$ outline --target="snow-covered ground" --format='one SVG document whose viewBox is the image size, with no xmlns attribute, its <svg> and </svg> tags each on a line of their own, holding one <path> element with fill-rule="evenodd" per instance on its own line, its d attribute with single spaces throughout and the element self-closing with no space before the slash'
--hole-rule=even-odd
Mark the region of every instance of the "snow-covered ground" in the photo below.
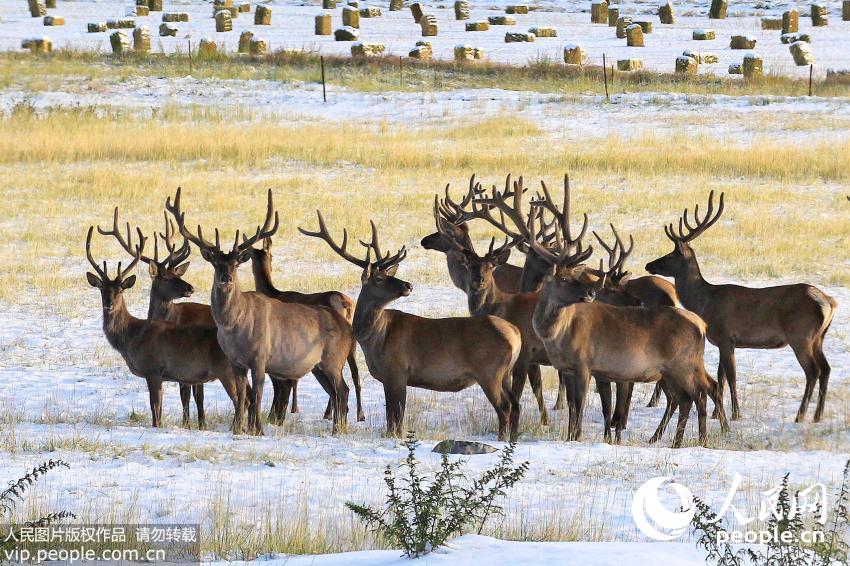
<svg viewBox="0 0 850 566">
<path fill-rule="evenodd" d="M 786 45 L 780 42 L 780 31 L 761 30 L 761 16 L 778 16 L 790 6 L 783 2 L 750 1 L 731 4 L 728 19 L 708 20 L 708 2 L 674 2 L 677 18 L 675 25 L 661 25 L 657 15 L 657 2 L 632 1 L 619 4 L 621 14 L 653 22 L 654 32 L 645 36 L 645 48 L 628 48 L 623 39 L 616 38 L 613 27 L 590 23 L 590 2 L 529 2 L 535 10 L 526 15 L 517 15 L 515 26 L 491 26 L 487 32 L 465 32 L 465 21 L 455 21 L 451 2 L 426 3 L 427 12 L 438 17 L 439 36 L 424 38 L 433 43 L 435 58 L 452 59 L 455 45 L 466 43 L 484 49 L 489 60 L 522 64 L 542 58 L 562 62 L 563 45 L 580 44 L 586 52 L 590 63 L 601 64 L 604 53 L 610 63 L 623 58 L 640 58 L 649 69 L 672 72 L 676 57 L 687 49 L 718 54 L 719 63 L 700 65 L 700 73 L 726 75 L 729 64 L 741 62 L 746 51 L 730 49 L 730 36 L 750 35 L 758 39 L 754 52 L 763 56 L 767 73 L 808 77 L 808 66 L 796 67 Z M 233 31 L 216 33 L 210 3 L 199 0 L 173 0 L 166 2 L 165 11 L 188 12 L 191 21 L 177 24 L 179 31 L 176 37 L 157 36 L 162 14 L 158 12 L 136 18 L 137 25 L 149 27 L 154 35 L 154 51 L 186 50 L 188 37 L 196 47 L 200 38 L 211 38 L 227 51 L 236 51 L 240 31 L 249 29 L 268 41 L 271 49 L 294 48 L 319 51 L 323 53 L 350 55 L 350 42 L 335 42 L 333 36 L 314 36 L 314 16 L 321 11 L 319 3 L 282 0 L 263 2 L 273 8 L 272 25 L 255 27 L 253 13 L 243 13 L 233 21 Z M 48 36 L 56 47 L 108 51 L 110 32 L 87 34 L 86 23 L 125 17 L 128 0 L 63 0 L 48 13 L 65 17 L 66 25 L 59 27 L 44 27 L 41 18 L 31 18 L 24 0 L 15 0 L 0 16 L 0 50 L 21 49 L 21 39 L 33 36 Z M 811 27 L 808 3 L 795 6 L 801 11 L 800 31 L 811 35 L 816 75 L 823 76 L 827 69 L 849 69 L 847 51 L 850 46 L 850 22 L 841 21 L 841 3 L 834 0 L 826 3 L 830 11 L 828 27 Z M 422 34 L 408 9 L 390 13 L 387 2 L 362 2 L 361 6 L 372 5 L 382 7 L 382 17 L 361 19 L 360 41 L 384 43 L 388 54 L 405 56 Z M 505 32 L 524 32 L 535 26 L 552 26 L 558 29 L 558 38 L 539 38 L 533 43 L 505 43 Z M 502 13 L 504 5 L 514 2 L 473 0 L 471 4 L 471 20 L 478 20 Z M 692 41 L 692 31 L 705 28 L 717 30 L 716 40 Z M 340 27 L 343 2 L 332 12 L 334 29 Z"/>
</svg>

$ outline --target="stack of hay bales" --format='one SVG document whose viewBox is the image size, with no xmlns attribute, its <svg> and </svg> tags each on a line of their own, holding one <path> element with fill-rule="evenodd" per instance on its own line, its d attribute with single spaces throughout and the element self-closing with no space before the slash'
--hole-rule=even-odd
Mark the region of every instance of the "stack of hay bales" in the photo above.
<svg viewBox="0 0 850 566">
<path fill-rule="evenodd" d="M 201 38 L 198 49 L 198 55 L 207 57 L 213 55 L 215 55 L 218 51 L 218 46 L 215 41 L 209 38 Z"/>
<path fill-rule="evenodd" d="M 128 34 L 122 30 L 113 32 L 110 36 L 110 42 L 113 54 L 120 55 L 127 53 L 130 49 L 130 43 Z"/>
<path fill-rule="evenodd" d="M 231 17 L 235 17 L 234 13 L 238 14 L 238 9 L 234 8 L 233 0 L 214 0 L 213 5 L 213 18 L 220 11 L 224 10 L 225 11 L 231 12 Z"/>
<path fill-rule="evenodd" d="M 643 31 L 640 25 L 636 23 L 634 23 L 625 28 L 626 38 L 628 47 L 644 47 L 644 42 Z"/>
<path fill-rule="evenodd" d="M 131 15 L 137 16 L 141 17 L 148 16 L 150 11 L 146 5 L 136 5 L 132 10 Z"/>
<path fill-rule="evenodd" d="M 519 4 L 517 5 L 508 5 L 504 11 L 508 14 L 514 14 L 521 15 L 529 13 L 529 7 L 524 4 Z"/>
<path fill-rule="evenodd" d="M 61 26 L 65 25 L 65 21 L 64 17 L 58 16 L 45 16 L 43 19 L 43 25 L 48 27 L 57 26 Z"/>
<path fill-rule="evenodd" d="M 243 3 L 238 6 L 238 12 L 243 13 L 250 13 L 251 9 L 251 4 L 249 3 Z"/>
<path fill-rule="evenodd" d="M 811 38 L 809 34 L 803 33 L 790 33 L 786 34 L 782 34 L 781 39 L 782 44 L 789 44 L 793 43 L 797 41 L 802 41 L 806 42 L 811 43 Z"/>
<path fill-rule="evenodd" d="M 421 19 L 424 14 L 424 10 L 420 2 L 413 2 L 410 6 L 411 13 L 413 17 L 415 23 L 419 23 Z"/>
<path fill-rule="evenodd" d="M 747 50 L 755 48 L 757 41 L 755 37 L 751 36 L 733 35 L 730 41 L 730 49 L 736 50 L 747 49 Z"/>
<path fill-rule="evenodd" d="M 578 44 L 567 44 L 564 46 L 563 55 L 564 63 L 572 65 L 582 65 L 586 60 L 586 56 L 584 51 Z"/>
<path fill-rule="evenodd" d="M 268 44 L 266 40 L 262 38 L 252 38 L 250 42 L 249 53 L 253 56 L 265 56 L 268 52 Z"/>
<path fill-rule="evenodd" d="M 151 33 L 149 28 L 143 26 L 133 30 L 133 48 L 136 53 L 149 53 L 151 50 Z"/>
<path fill-rule="evenodd" d="M 688 57 L 694 58 L 698 64 L 710 64 L 717 63 L 719 59 L 716 54 L 708 53 L 699 53 L 689 49 L 684 51 L 683 51 L 682 55 Z"/>
<path fill-rule="evenodd" d="M 811 6 L 811 15 L 812 25 L 815 27 L 824 27 L 828 25 L 828 9 L 826 5 L 813 3 Z"/>
<path fill-rule="evenodd" d="M 189 22 L 190 20 L 189 14 L 185 12 L 170 12 L 162 14 L 162 22 Z"/>
<path fill-rule="evenodd" d="M 28 50 L 32 53 L 48 53 L 52 51 L 52 41 L 46 37 L 42 37 L 38 38 L 28 38 L 22 40 L 21 47 Z"/>
<path fill-rule="evenodd" d="M 238 52 L 242 54 L 250 53 L 250 46 L 251 42 L 254 37 L 254 33 L 250 30 L 246 30 L 240 33 L 238 48 Z"/>
<path fill-rule="evenodd" d="M 809 42 L 798 41 L 791 44 L 789 48 L 795 63 L 798 66 L 806 66 L 814 63 L 814 59 Z"/>
<path fill-rule="evenodd" d="M 87 33 L 98 33 L 107 31 L 107 26 L 106 22 L 96 22 L 92 23 L 87 23 Z"/>
<path fill-rule="evenodd" d="M 644 34 L 652 34 L 653 30 L 652 22 L 643 20 L 644 21 L 634 21 L 633 23 L 638 25 L 641 27 Z"/>
<path fill-rule="evenodd" d="M 592 0 L 591 7 L 591 23 L 598 24 L 607 24 L 608 20 L 608 4 L 606 0 Z"/>
<path fill-rule="evenodd" d="M 424 37 L 430 37 L 438 35 L 438 29 L 436 16 L 432 14 L 424 14 L 419 21 L 423 38 Z"/>
<path fill-rule="evenodd" d="M 360 9 L 360 14 L 362 18 L 372 18 L 381 17 L 382 13 L 381 9 L 378 7 L 365 7 Z"/>
<path fill-rule="evenodd" d="M 533 33 L 513 32 L 507 32 L 505 36 L 505 43 L 524 42 L 535 42 L 535 36 Z"/>
<path fill-rule="evenodd" d="M 44 17 L 46 14 L 46 6 L 43 1 L 39 0 L 28 0 L 28 4 L 30 13 L 32 17 Z"/>
<path fill-rule="evenodd" d="M 231 13 L 227 10 L 220 10 L 215 14 L 216 32 L 228 32 L 232 31 L 233 27 Z"/>
<path fill-rule="evenodd" d="M 58 6 L 56 0 L 44 0 L 45 6 L 48 9 L 54 9 Z"/>
<path fill-rule="evenodd" d="M 505 16 L 490 16 L 487 18 L 489 25 L 502 25 L 509 26 L 516 25 L 516 20 L 513 18 Z"/>
<path fill-rule="evenodd" d="M 763 75 L 763 61 L 762 57 L 754 53 L 749 53 L 745 55 L 741 68 L 743 75 L 747 78 L 759 77 Z"/>
<path fill-rule="evenodd" d="M 325 12 L 315 15 L 315 35 L 332 35 L 332 14 Z"/>
<path fill-rule="evenodd" d="M 475 59 L 475 48 L 467 44 L 462 44 L 455 46 L 453 51 L 454 55 L 454 59 L 457 61 L 470 61 Z"/>
<path fill-rule="evenodd" d="M 761 29 L 766 30 L 782 30 L 783 26 L 783 19 L 781 18 L 766 17 L 761 19 Z"/>
<path fill-rule="evenodd" d="M 272 11 L 271 7 L 264 5 L 258 5 L 255 10 L 255 14 L 254 25 L 271 25 L 272 17 Z"/>
<path fill-rule="evenodd" d="M 733 63 L 735 64 L 730 64 L 728 68 L 728 74 L 733 75 L 739 75 L 743 74 L 742 67 L 742 65 L 738 63 Z"/>
<path fill-rule="evenodd" d="M 159 35 L 162 37 L 176 37 L 178 29 L 175 25 L 168 23 L 161 23 L 159 27 Z"/>
<path fill-rule="evenodd" d="M 135 20 L 130 18 L 121 18 L 117 19 L 108 19 L 106 23 L 108 29 L 134 29 L 136 26 Z"/>
<path fill-rule="evenodd" d="M 709 14 L 709 19 L 725 19 L 727 14 L 728 4 L 728 0 L 712 0 L 710 7 Z"/>
<path fill-rule="evenodd" d="M 698 67 L 699 63 L 696 58 L 684 55 L 676 57 L 675 64 L 675 72 L 678 74 L 685 74 L 696 75 L 698 72 Z"/>
<path fill-rule="evenodd" d="M 467 22 L 465 25 L 465 29 L 467 32 L 474 31 L 485 31 L 489 30 L 489 21 L 479 21 Z"/>
<path fill-rule="evenodd" d="M 337 6 L 337 1 L 335 0 L 323 0 L 322 5 L 323 9 L 335 9 Z"/>
<path fill-rule="evenodd" d="M 620 17 L 619 10 L 619 6 L 609 6 L 608 11 L 608 27 L 615 27 L 618 19 Z"/>
<path fill-rule="evenodd" d="M 352 57 L 357 57 L 361 58 L 379 56 L 385 53 L 386 48 L 384 44 L 378 43 L 363 43 L 359 42 L 351 45 L 351 53 Z"/>
<path fill-rule="evenodd" d="M 403 8 L 403 0 L 390 0 L 389 6 L 389 10 L 392 11 L 401 11 Z"/>
<path fill-rule="evenodd" d="M 533 34 L 537 37 L 548 38 L 553 38 L 558 36 L 557 29 L 553 27 L 545 27 L 540 26 L 536 27 L 529 28 L 529 33 Z"/>
<path fill-rule="evenodd" d="M 633 58 L 627 59 L 619 59 L 617 62 L 617 69 L 624 72 L 637 71 L 643 68 L 643 64 L 641 60 Z"/>
<path fill-rule="evenodd" d="M 665 24 L 675 24 L 675 16 L 673 6 L 671 0 L 666 0 L 665 2 L 659 5 L 658 12 L 660 23 Z"/>
<path fill-rule="evenodd" d="M 353 6 L 347 5 L 342 9 L 342 18 L 343 26 L 359 29 L 360 23 L 360 13 L 359 9 Z"/>
<path fill-rule="evenodd" d="M 348 26 L 345 26 L 334 31 L 335 41 L 354 41 L 358 40 L 359 36 L 359 29 Z"/>
<path fill-rule="evenodd" d="M 470 16 L 469 8 L 469 4 L 467 0 L 456 0 L 454 3 L 454 11 L 456 20 L 468 20 Z"/>
<path fill-rule="evenodd" d="M 795 9 L 790 9 L 792 10 L 785 11 L 782 16 L 782 33 L 784 34 L 795 33 L 799 31 L 799 12 Z"/>
<path fill-rule="evenodd" d="M 842 17 L 843 21 L 850 21 L 850 0 L 843 0 L 842 7 Z"/>
<path fill-rule="evenodd" d="M 421 41 L 417 41 L 415 46 L 409 53 L 409 57 L 424 60 L 428 60 L 432 59 L 433 55 L 433 48 L 431 43 L 427 41 L 423 41 L 419 40 Z"/>
<path fill-rule="evenodd" d="M 623 40 L 626 36 L 626 28 L 633 23 L 632 18 L 627 16 L 620 16 L 616 23 L 616 37 Z"/>
<path fill-rule="evenodd" d="M 148 0 L 148 7 L 150 12 L 159 12 L 163 11 L 163 0 Z"/>
<path fill-rule="evenodd" d="M 695 29 L 692 34 L 692 39 L 699 41 L 705 41 L 712 40 L 716 39 L 716 31 L 713 29 Z"/>
</svg>

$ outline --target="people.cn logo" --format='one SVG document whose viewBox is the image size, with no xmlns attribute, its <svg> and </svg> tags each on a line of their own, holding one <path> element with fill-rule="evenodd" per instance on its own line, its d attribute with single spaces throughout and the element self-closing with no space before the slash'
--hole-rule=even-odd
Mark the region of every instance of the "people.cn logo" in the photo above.
<svg viewBox="0 0 850 566">
<path fill-rule="evenodd" d="M 686 531 L 694 516 L 696 509 L 692 492 L 686 486 L 673 482 L 671 477 L 656 477 L 649 480 L 639 487 L 635 493 L 632 505 L 633 518 L 640 531 L 648 537 L 660 541 L 670 541 L 680 536 Z M 672 510 L 663 504 L 659 496 L 661 492 L 669 494 L 671 490 L 678 500 Z M 661 491 L 664 486 L 671 488 Z"/>
</svg>

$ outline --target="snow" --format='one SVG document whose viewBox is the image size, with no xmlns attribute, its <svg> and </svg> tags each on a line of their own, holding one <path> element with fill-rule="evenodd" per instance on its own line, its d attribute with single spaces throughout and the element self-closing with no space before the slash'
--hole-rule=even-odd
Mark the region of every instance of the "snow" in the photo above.
<svg viewBox="0 0 850 566">
<path fill-rule="evenodd" d="M 529 14 L 511 15 L 517 20 L 515 26 L 496 26 L 485 32 L 465 33 L 465 21 L 475 21 L 502 10 L 507 2 L 471 1 L 471 20 L 456 21 L 451 7 L 429 7 L 428 12 L 436 16 L 441 33 L 433 39 L 435 58 L 453 59 L 453 45 L 469 42 L 482 49 L 492 61 L 522 64 L 542 58 L 560 62 L 564 42 L 580 43 L 587 53 L 589 63 L 601 65 L 603 53 L 611 60 L 638 56 L 649 69 L 673 72 L 676 57 L 692 44 L 692 32 L 707 24 L 707 3 L 690 0 L 677 5 L 677 23 L 663 26 L 657 22 L 657 6 L 651 3 L 629 3 L 621 6 L 621 14 L 644 18 L 655 23 L 653 33 L 645 36 L 646 48 L 630 48 L 615 35 L 612 27 L 590 24 L 589 5 L 577 0 L 562 2 L 539 2 Z M 700 65 L 699 72 L 723 75 L 728 64 L 740 62 L 740 55 L 728 47 L 731 35 L 749 34 L 758 40 L 767 73 L 807 77 L 808 69 L 798 68 L 780 40 L 780 32 L 761 29 L 761 16 L 780 16 L 785 6 L 765 6 L 756 0 L 735 3 L 727 19 L 710 21 L 718 36 L 708 44 L 720 55 L 717 65 Z M 270 3 L 274 11 L 272 25 L 263 27 L 270 49 L 297 48 L 349 57 L 349 43 L 334 41 L 333 36 L 314 36 L 315 3 L 278 0 Z M 87 33 L 85 24 L 124 14 L 125 0 L 70 0 L 60 3 L 56 13 L 66 17 L 66 26 L 52 30 L 54 47 L 109 51 L 108 33 Z M 388 55 L 406 56 L 422 31 L 406 9 L 362 20 L 360 33 L 363 40 L 386 44 Z M 812 35 L 818 63 L 815 67 L 816 76 L 823 76 L 828 69 L 850 69 L 850 60 L 846 56 L 850 41 L 850 24 L 834 16 L 828 27 L 812 27 L 808 18 L 801 18 L 801 31 Z M 190 21 L 178 23 L 178 37 L 160 37 L 153 50 L 173 51 L 186 49 L 188 38 L 204 36 L 215 30 L 209 3 L 198 0 L 174 0 L 168 7 L 190 13 Z M 17 2 L 0 19 L 0 50 L 20 49 L 21 39 L 42 28 L 42 19 L 30 17 L 25 3 Z M 233 32 L 215 33 L 216 42 L 222 44 L 225 51 L 236 52 L 240 31 L 258 28 L 253 25 L 253 14 L 244 13 L 233 19 Z M 504 32 L 526 32 L 530 27 L 555 26 L 559 37 L 537 41 L 505 44 Z M 138 24 L 154 28 L 160 24 L 162 12 L 135 17 Z M 333 12 L 333 28 L 340 28 L 343 5 Z"/>
</svg>

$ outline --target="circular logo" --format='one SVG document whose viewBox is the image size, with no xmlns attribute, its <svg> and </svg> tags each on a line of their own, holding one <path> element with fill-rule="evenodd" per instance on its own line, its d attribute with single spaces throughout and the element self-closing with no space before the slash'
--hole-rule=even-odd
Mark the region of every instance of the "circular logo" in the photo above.
<svg viewBox="0 0 850 566">
<path fill-rule="evenodd" d="M 634 496 L 632 507 L 633 517 L 637 526 L 646 536 L 659 541 L 669 541 L 683 534 L 690 524 L 696 511 L 693 494 L 688 488 L 678 483 L 674 483 L 670 477 L 657 477 L 649 480 L 639 487 Z M 659 498 L 659 490 L 668 483 L 679 500 L 676 511 L 670 511 L 662 504 Z"/>
</svg>

